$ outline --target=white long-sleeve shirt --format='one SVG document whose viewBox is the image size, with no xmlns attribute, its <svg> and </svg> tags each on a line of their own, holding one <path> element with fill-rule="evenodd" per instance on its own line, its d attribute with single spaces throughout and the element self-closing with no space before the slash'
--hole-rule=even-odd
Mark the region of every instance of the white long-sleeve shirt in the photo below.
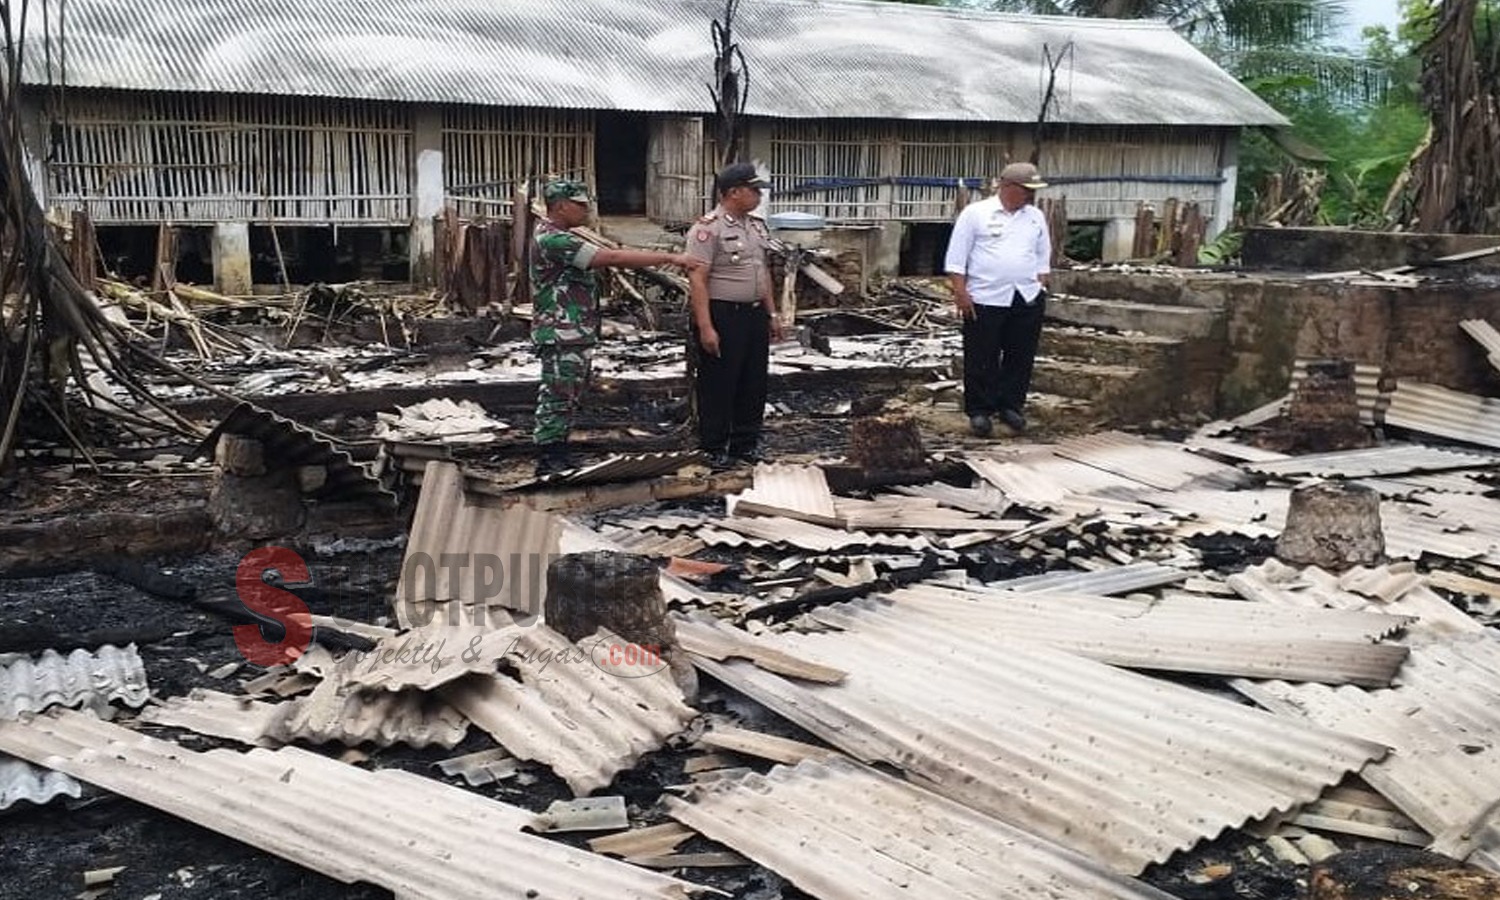
<svg viewBox="0 0 1500 900">
<path fill-rule="evenodd" d="M 968 292 L 976 305 L 1009 306 L 1018 291 L 1029 304 L 1043 290 L 1037 275 L 1050 273 L 1051 241 L 1046 217 L 1038 208 L 1029 204 L 1011 212 L 1004 210 L 997 196 L 970 204 L 962 210 L 955 224 L 945 258 L 945 272 L 966 276 Z"/>
</svg>

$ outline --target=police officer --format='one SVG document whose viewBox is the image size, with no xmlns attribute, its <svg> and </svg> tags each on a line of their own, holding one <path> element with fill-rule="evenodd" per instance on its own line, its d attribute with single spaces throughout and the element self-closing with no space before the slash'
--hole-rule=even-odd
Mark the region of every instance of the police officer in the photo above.
<svg viewBox="0 0 1500 900">
<path fill-rule="evenodd" d="M 716 177 L 717 207 L 693 226 L 688 235 L 687 255 L 707 263 L 707 267 L 689 272 L 691 316 L 700 357 L 696 382 L 700 449 L 708 453 L 716 469 L 763 459 L 760 442 L 766 394 L 770 342 L 782 338 L 766 257 L 769 236 L 764 223 L 748 214 L 760 204 L 762 191 L 769 182 L 749 163 L 737 163 L 724 168 Z"/>
<path fill-rule="evenodd" d="M 554 180 L 543 189 L 547 215 L 538 222 L 530 248 L 529 271 L 533 297 L 532 339 L 542 367 L 533 437 L 538 449 L 537 477 L 575 467 L 566 442 L 589 379 L 592 348 L 598 341 L 600 284 L 593 270 L 603 267 L 632 268 L 672 265 L 692 271 L 704 263 L 682 254 L 596 247 L 570 231 L 588 222 L 591 197 L 585 183 L 569 180 Z"/>
</svg>

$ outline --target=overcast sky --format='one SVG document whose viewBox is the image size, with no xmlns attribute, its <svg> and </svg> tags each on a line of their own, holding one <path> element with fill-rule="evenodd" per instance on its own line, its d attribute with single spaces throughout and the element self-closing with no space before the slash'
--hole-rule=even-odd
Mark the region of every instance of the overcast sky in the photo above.
<svg viewBox="0 0 1500 900">
<path fill-rule="evenodd" d="M 1386 25 L 1394 35 L 1399 19 L 1396 0 L 1346 0 L 1346 6 L 1348 26 L 1346 41 L 1357 46 L 1362 28 L 1369 25 Z"/>
</svg>

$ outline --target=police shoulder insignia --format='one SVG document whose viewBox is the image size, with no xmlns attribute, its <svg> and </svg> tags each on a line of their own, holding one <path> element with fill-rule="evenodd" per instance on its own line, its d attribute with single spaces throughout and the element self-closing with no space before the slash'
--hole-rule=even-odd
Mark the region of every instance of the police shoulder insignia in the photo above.
<svg viewBox="0 0 1500 900">
<path fill-rule="evenodd" d="M 697 233 L 697 241 L 702 242 L 707 242 L 709 239 L 709 233 L 705 230 L 699 230 Z"/>
</svg>

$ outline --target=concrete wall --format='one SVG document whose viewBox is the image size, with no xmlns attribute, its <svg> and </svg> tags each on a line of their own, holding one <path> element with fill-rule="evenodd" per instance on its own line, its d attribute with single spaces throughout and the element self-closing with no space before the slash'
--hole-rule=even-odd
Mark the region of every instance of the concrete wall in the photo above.
<svg viewBox="0 0 1500 900">
<path fill-rule="evenodd" d="M 1340 228 L 1253 228 L 1247 232 L 1242 252 L 1244 265 L 1251 268 L 1329 272 L 1361 269 L 1378 270 L 1424 262 L 1452 254 L 1500 246 L 1500 235 L 1467 235 L 1352 231 Z M 1500 256 L 1490 258 L 1494 264 L 1500 265 Z"/>
</svg>

